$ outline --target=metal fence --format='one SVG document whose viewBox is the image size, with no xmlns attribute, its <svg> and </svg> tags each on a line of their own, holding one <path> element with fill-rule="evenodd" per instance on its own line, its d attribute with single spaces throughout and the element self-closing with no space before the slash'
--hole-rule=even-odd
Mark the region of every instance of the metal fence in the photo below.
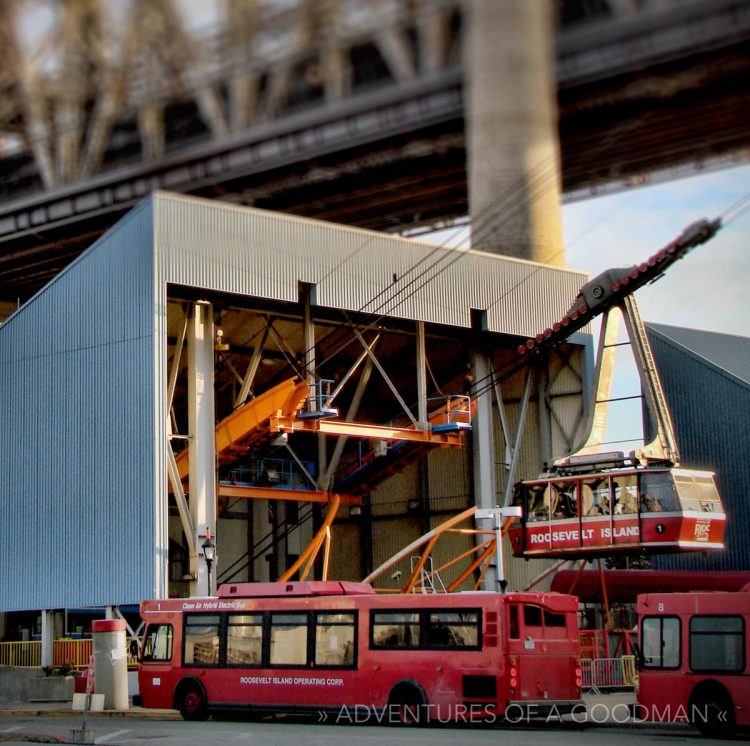
<svg viewBox="0 0 750 746">
<path fill-rule="evenodd" d="M 0 665 L 4 666 L 27 667 L 39 667 L 41 664 L 41 641 L 30 641 L 28 642 L 6 642 L 0 643 Z"/>
<path fill-rule="evenodd" d="M 617 689 L 635 688 L 637 684 L 637 674 L 634 655 L 626 655 L 615 658 L 582 659 L 583 688 L 598 694 L 602 689 Z"/>
<path fill-rule="evenodd" d="M 68 668 L 72 670 L 81 671 L 88 667 L 93 645 L 91 638 L 75 639 L 62 638 L 53 641 L 53 666 L 57 668 Z M 31 667 L 41 667 L 41 641 L 32 641 L 28 642 L 0 642 L 0 666 Z M 137 668 L 137 660 L 131 657 L 128 651 L 128 668 Z"/>
<path fill-rule="evenodd" d="M 88 667 L 90 658 L 93 651 L 93 644 L 91 639 L 77 639 L 61 638 L 53 642 L 53 665 L 56 667 L 65 667 L 77 670 L 82 670 Z"/>
</svg>

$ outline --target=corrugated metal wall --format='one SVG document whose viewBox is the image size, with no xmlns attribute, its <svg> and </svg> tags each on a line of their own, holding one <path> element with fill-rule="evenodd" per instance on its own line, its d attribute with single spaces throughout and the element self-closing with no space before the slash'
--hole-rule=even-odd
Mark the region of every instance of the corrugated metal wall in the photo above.
<svg viewBox="0 0 750 746">
<path fill-rule="evenodd" d="M 488 330 L 521 335 L 534 335 L 564 315 L 587 276 L 578 271 L 549 267 L 481 252 L 460 253 L 401 238 L 201 199 L 156 193 L 157 242 L 161 275 L 168 282 L 252 296 L 297 302 L 299 281 L 316 285 L 318 305 L 355 311 L 359 310 L 467 328 L 471 326 L 471 308 L 487 309 Z"/>
<path fill-rule="evenodd" d="M 747 463 L 750 450 L 750 429 L 747 422 L 750 409 L 750 389 L 733 377 L 728 376 L 653 330 L 649 330 L 649 337 L 674 423 L 682 466 L 714 470 L 717 476 L 717 483 L 727 514 L 726 551 L 656 556 L 653 565 L 663 569 L 729 570 L 750 570 L 750 470 Z"/>
<path fill-rule="evenodd" d="M 0 492 L 0 609 L 12 610 L 136 602 L 161 590 L 156 578 L 155 548 L 160 551 L 154 506 L 154 315 L 151 249 L 151 207 L 148 202 L 137 209 L 0 327 Z"/>
</svg>

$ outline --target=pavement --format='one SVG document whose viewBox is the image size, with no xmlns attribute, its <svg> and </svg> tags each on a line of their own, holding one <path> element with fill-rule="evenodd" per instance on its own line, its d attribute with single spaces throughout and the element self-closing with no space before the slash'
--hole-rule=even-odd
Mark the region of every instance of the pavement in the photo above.
<svg viewBox="0 0 750 746">
<path fill-rule="evenodd" d="M 0 703 L 0 718 L 50 716 L 67 716 L 73 714 L 82 715 L 81 710 L 72 710 L 72 701 L 55 701 L 53 702 L 6 703 Z M 128 710 L 116 710 L 88 711 L 87 718 L 127 718 L 131 717 L 160 719 L 167 720 L 182 720 L 178 710 L 164 709 L 149 709 L 131 706 Z"/>
<path fill-rule="evenodd" d="M 583 699 L 586 709 L 563 719 L 595 725 L 616 726 L 634 726 L 647 725 L 652 728 L 655 723 L 647 723 L 631 716 L 630 707 L 636 700 L 633 691 L 600 694 L 586 693 Z M 72 702 L 58 702 L 0 703 L 0 718 L 53 716 L 65 716 L 82 713 L 72 710 Z M 151 718 L 165 720 L 182 720 L 179 711 L 169 709 L 148 709 L 140 707 L 131 707 L 127 710 L 90 711 L 87 717 L 92 719 L 97 718 Z"/>
</svg>

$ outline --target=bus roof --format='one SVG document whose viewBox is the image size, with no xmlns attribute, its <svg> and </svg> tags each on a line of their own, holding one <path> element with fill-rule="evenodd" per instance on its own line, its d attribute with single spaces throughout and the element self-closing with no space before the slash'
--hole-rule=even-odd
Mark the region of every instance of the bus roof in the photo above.
<svg viewBox="0 0 750 746">
<path fill-rule="evenodd" d="M 370 584 L 346 581 L 293 581 L 291 582 L 264 582 L 223 584 L 218 590 L 218 598 L 254 598 L 300 596 L 353 595 L 368 595 L 376 593 Z"/>
<path fill-rule="evenodd" d="M 656 613 L 660 615 L 677 614 L 714 614 L 723 615 L 735 613 L 750 614 L 750 593 L 744 589 L 736 592 L 714 591 L 705 591 L 695 592 L 642 594 L 638 596 L 637 611 L 639 616 L 651 615 Z"/>
</svg>

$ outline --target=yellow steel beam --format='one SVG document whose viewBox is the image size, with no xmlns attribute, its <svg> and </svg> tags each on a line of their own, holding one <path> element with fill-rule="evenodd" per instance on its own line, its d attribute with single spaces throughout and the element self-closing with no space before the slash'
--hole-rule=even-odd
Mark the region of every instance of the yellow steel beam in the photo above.
<svg viewBox="0 0 750 746">
<path fill-rule="evenodd" d="M 233 412 L 216 425 L 216 454 L 220 465 L 230 456 L 235 448 L 266 424 L 270 417 L 280 412 L 287 416 L 293 415 L 299 409 L 308 393 L 308 382 L 299 382 L 294 378 L 290 378 L 255 398 Z M 189 473 L 188 449 L 185 449 L 176 457 L 180 478 L 185 482 Z"/>
<path fill-rule="evenodd" d="M 332 503 L 334 495 L 329 492 L 314 490 L 296 490 L 254 486 L 218 484 L 218 497 L 257 499 L 278 500 L 318 503 Z M 341 503 L 351 505 L 362 505 L 362 497 L 351 495 L 340 495 Z"/>
<path fill-rule="evenodd" d="M 362 423 L 356 423 L 323 419 L 306 419 L 302 420 L 283 415 L 275 415 L 270 418 L 269 426 L 272 431 L 293 432 L 300 432 L 304 431 L 324 434 L 381 440 L 406 441 L 460 448 L 462 444 L 462 436 L 461 432 L 435 433 L 429 430 L 422 430 L 411 428 L 403 428 Z"/>
</svg>

